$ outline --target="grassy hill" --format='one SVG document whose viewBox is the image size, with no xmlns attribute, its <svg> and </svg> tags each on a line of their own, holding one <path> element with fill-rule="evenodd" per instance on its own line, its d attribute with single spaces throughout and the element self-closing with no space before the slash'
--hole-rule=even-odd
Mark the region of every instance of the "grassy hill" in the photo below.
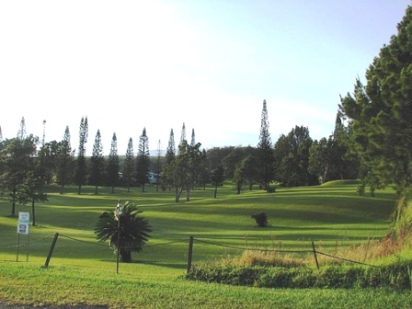
<svg viewBox="0 0 412 309">
<path fill-rule="evenodd" d="M 9 218 L 10 204 L 6 198 L 0 199 L 0 300 L 23 304 L 85 305 L 89 304 L 123 308 L 241 308 L 306 307 L 312 304 L 315 296 L 317 308 L 331 308 L 331 296 L 335 301 L 332 307 L 343 308 L 348 305 L 395 304 L 406 307 L 411 306 L 408 294 L 392 291 L 353 290 L 349 293 L 344 290 L 273 290 L 228 286 L 187 281 L 183 278 L 187 267 L 188 241 L 190 236 L 194 236 L 193 263 L 215 260 L 230 255 L 238 255 L 247 249 L 269 249 L 310 250 L 312 241 L 324 251 L 334 253 L 350 251 L 354 245 L 379 240 L 387 233 L 391 223 L 389 219 L 396 206 L 397 196 L 390 189 L 376 192 L 375 197 L 357 196 L 355 183 L 333 183 L 317 187 L 281 188 L 272 195 L 258 190 L 246 191 L 237 196 L 234 188 L 229 185 L 219 188 L 217 199 L 213 199 L 213 188 L 194 190 L 190 202 L 174 203 L 173 192 L 156 192 L 155 187 L 146 186 L 147 192 L 142 192 L 139 187 L 130 192 L 118 187 L 113 195 L 110 188 L 101 188 L 99 196 L 93 194 L 94 188 L 84 188 L 84 193 L 78 196 L 76 188 L 67 188 L 65 194 L 59 194 L 58 188 L 50 188 L 49 201 L 36 206 L 36 227 L 31 227 L 30 238 L 16 233 L 17 218 Z M 111 248 L 96 241 L 93 229 L 100 214 L 108 210 L 113 210 L 118 200 L 135 202 L 143 211 L 142 215 L 149 220 L 153 230 L 151 239 L 142 252 L 133 256 L 135 263 L 120 264 L 120 272 L 116 275 L 116 258 Z M 259 229 L 251 215 L 260 212 L 266 212 L 270 226 Z M 60 234 L 48 269 L 43 268 L 55 232 Z M 29 206 L 19 206 L 18 211 L 31 211 Z M 357 303 L 353 296 L 358 294 L 362 303 Z M 21 245 L 17 262 L 17 241 Z M 29 240 L 29 248 L 23 245 Z M 383 262 L 375 259 L 373 263 Z"/>
</svg>

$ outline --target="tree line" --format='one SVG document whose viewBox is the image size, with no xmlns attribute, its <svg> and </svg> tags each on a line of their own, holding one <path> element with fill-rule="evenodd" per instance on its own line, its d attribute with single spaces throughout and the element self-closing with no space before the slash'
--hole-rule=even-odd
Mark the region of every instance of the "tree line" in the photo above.
<svg viewBox="0 0 412 309">
<path fill-rule="evenodd" d="M 86 157 L 86 145 L 88 141 L 88 117 L 81 117 L 79 129 L 79 145 L 77 153 L 71 148 L 69 127 L 66 127 L 62 141 L 47 142 L 27 133 L 23 117 L 16 138 L 3 140 L 0 126 L 0 185 L 4 194 L 9 194 L 14 216 L 16 203 L 32 203 L 34 213 L 34 202 L 47 199 L 44 187 L 48 184 L 59 184 L 62 194 L 66 185 L 76 185 L 81 195 L 83 185 L 94 185 L 96 195 L 101 185 L 110 186 L 113 193 L 116 186 L 134 187 L 139 186 L 144 192 L 150 171 L 160 177 L 156 185 L 158 190 L 173 190 L 177 203 L 184 192 L 188 202 L 192 189 L 204 188 L 208 184 L 213 185 L 215 198 L 219 186 L 225 181 L 233 181 L 239 194 L 245 189 L 252 190 L 255 186 L 273 193 L 275 186 L 298 186 L 313 185 L 336 179 L 361 179 L 359 193 L 363 194 L 368 186 L 372 195 L 375 189 L 394 183 L 399 193 L 406 193 L 412 182 L 412 51 L 412 10 L 409 6 L 404 18 L 398 25 L 398 34 L 392 37 L 389 45 L 383 47 L 366 72 L 366 86 L 357 78 L 353 92 L 342 97 L 338 105 L 334 129 L 328 137 L 313 141 L 306 126 L 294 126 L 288 134 L 282 134 L 273 144 L 270 137 L 267 104 L 263 101 L 259 139 L 256 146 L 238 147 L 231 146 L 202 149 L 193 131 L 189 142 L 186 137 L 186 130 L 183 124 L 180 140 L 176 146 L 173 129 L 171 129 L 165 155 L 150 156 L 147 131 L 144 127 L 139 138 L 138 149 L 135 154 L 132 137 L 123 156 L 118 154 L 116 133 L 113 133 L 109 155 L 103 155 L 100 131 L 96 133 L 91 157 Z"/>
<path fill-rule="evenodd" d="M 179 144 L 176 146 L 174 132 L 171 128 L 166 154 L 162 156 L 159 149 L 157 156 L 151 156 L 149 150 L 149 138 L 144 127 L 140 136 L 137 152 L 134 151 L 133 139 L 130 137 L 125 154 L 119 155 L 116 133 L 113 134 L 109 154 L 104 156 L 100 131 L 96 132 L 91 156 L 86 157 L 86 145 L 88 141 L 88 118 L 82 116 L 79 127 L 79 143 L 77 152 L 72 149 L 70 130 L 66 127 L 61 141 L 46 142 L 31 134 L 26 133 L 25 119 L 22 117 L 17 137 L 3 140 L 0 127 L 0 185 L 4 194 L 9 194 L 12 206 L 11 215 L 15 215 L 16 204 L 32 203 L 34 213 L 34 204 L 38 201 L 44 201 L 48 198 L 45 192 L 46 185 L 57 184 L 62 195 L 67 185 L 76 185 L 78 194 L 82 194 L 82 186 L 87 185 L 94 186 L 94 192 L 98 195 L 100 186 L 110 186 L 113 194 L 117 186 L 130 187 L 140 187 L 143 192 L 150 172 L 157 176 L 157 190 L 172 190 L 175 194 L 175 201 L 179 202 L 183 192 L 188 202 L 192 189 L 203 188 L 208 184 L 214 185 L 214 197 L 216 197 L 218 188 L 224 181 L 233 181 L 239 194 L 245 187 L 251 191 L 255 186 L 270 191 L 272 182 L 285 186 L 311 185 L 338 177 L 347 178 L 349 168 L 344 167 L 352 162 L 343 160 L 346 151 L 344 147 L 338 147 L 339 142 L 344 140 L 345 130 L 337 125 L 336 133 L 328 140 L 312 141 L 306 127 L 296 127 L 287 135 L 282 135 L 273 147 L 271 141 L 266 100 L 263 102 L 259 142 L 256 147 L 217 147 L 207 150 L 201 148 L 201 143 L 196 142 L 194 128 L 189 142 L 186 137 L 186 129 L 183 123 Z M 330 159 L 332 153 L 336 157 Z"/>
</svg>

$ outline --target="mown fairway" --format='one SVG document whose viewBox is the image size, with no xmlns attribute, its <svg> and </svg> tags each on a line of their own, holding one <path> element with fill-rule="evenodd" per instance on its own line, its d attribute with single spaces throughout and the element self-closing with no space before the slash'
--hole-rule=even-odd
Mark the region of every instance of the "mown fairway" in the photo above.
<svg viewBox="0 0 412 309">
<path fill-rule="evenodd" d="M 0 244 L 0 300 L 16 303 L 41 305 L 46 304 L 62 305 L 89 304 L 122 308 L 299 308 L 307 307 L 330 308 L 366 307 L 370 308 L 411 307 L 410 294 L 386 290 L 276 290 L 227 286 L 186 281 L 183 277 L 186 271 L 189 235 L 195 237 L 193 263 L 221 258 L 228 254 L 235 255 L 247 248 L 254 249 L 310 250 L 312 240 L 320 250 L 329 252 L 382 237 L 390 226 L 389 218 L 395 206 L 397 197 L 391 189 L 377 192 L 375 197 L 361 197 L 356 194 L 356 185 L 338 182 L 318 187 L 279 189 L 272 195 L 258 190 L 246 191 L 239 195 L 228 185 L 219 189 L 217 199 L 213 199 L 213 188 L 193 191 L 191 201 L 175 204 L 173 194 L 168 192 L 155 192 L 155 187 L 147 187 L 147 193 L 135 188 L 131 192 L 119 187 L 113 195 L 108 188 L 101 188 L 99 196 L 93 194 L 94 188 L 85 188 L 80 196 L 74 188 L 68 188 L 64 195 L 59 194 L 58 188 L 50 188 L 49 202 L 36 205 L 36 227 L 31 227 L 28 263 L 26 260 L 26 246 L 19 247 L 19 262 L 16 262 L 16 246 L 18 239 L 16 231 L 17 219 L 9 217 L 11 206 L 5 197 L 0 202 L 0 231 L 2 236 Z M 97 243 L 93 230 L 99 215 L 104 211 L 113 210 L 118 200 L 134 202 L 144 211 L 142 215 L 149 220 L 153 230 L 151 239 L 142 253 L 133 255 L 135 263 L 121 265 L 116 275 L 116 258 L 107 244 Z M 270 227 L 259 229 L 250 214 L 263 211 L 267 214 Z M 60 234 L 48 269 L 43 268 L 55 232 Z M 19 206 L 17 211 L 31 211 L 29 206 Z M 21 234 L 19 241 L 23 245 L 28 238 Z"/>
</svg>

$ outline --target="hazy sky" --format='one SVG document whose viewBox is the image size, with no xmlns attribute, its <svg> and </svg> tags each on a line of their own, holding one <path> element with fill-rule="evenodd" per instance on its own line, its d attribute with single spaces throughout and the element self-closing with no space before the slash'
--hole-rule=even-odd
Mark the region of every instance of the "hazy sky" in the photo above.
<svg viewBox="0 0 412 309">
<path fill-rule="evenodd" d="M 206 149 L 216 146 L 256 146 L 259 136 L 262 102 L 266 98 L 273 144 L 281 134 L 287 134 L 295 125 L 308 127 L 313 140 L 329 136 L 333 128 L 340 96 L 352 91 L 357 76 L 364 80 L 365 71 L 384 44 L 388 44 L 411 1 L 401 0 L 260 0 L 219 0 L 75 1 L 0 1 L 0 124 L 4 138 L 11 138 L 17 135 L 21 118 L 25 118 L 27 132 L 43 137 L 43 120 L 46 120 L 46 141 L 62 139 L 66 125 L 70 129 L 72 149 L 77 149 L 80 119 L 85 115 L 89 119 L 89 140 L 85 148 L 91 153 L 97 129 L 101 132 L 104 154 L 108 155 L 113 132 L 117 135 L 119 155 L 125 154 L 130 136 L 136 152 L 142 130 L 146 126 L 150 150 L 156 150 L 160 139 L 162 150 L 167 147 L 170 130 L 174 130 L 176 145 L 180 139 L 182 124 L 186 124 L 186 135 L 189 140 L 193 128 L 198 142 Z"/>
</svg>

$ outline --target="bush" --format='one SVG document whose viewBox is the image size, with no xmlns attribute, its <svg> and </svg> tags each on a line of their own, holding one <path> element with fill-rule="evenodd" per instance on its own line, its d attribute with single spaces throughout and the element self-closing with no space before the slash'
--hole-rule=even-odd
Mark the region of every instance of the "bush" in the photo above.
<svg viewBox="0 0 412 309">
<path fill-rule="evenodd" d="M 332 266 L 323 269 L 319 272 L 314 269 L 301 266 L 292 268 L 261 266 L 217 265 L 206 265 L 196 266 L 185 276 L 188 279 L 237 285 L 261 287 L 284 288 L 308 288 L 312 287 L 325 288 L 353 288 L 358 287 L 362 288 L 375 287 L 390 287 L 398 290 L 411 289 L 412 261 L 399 261 L 386 266 L 365 268 L 361 267 L 342 267 Z"/>
<path fill-rule="evenodd" d="M 262 213 L 254 214 L 253 213 L 251 217 L 255 220 L 259 227 L 266 227 L 268 225 L 267 218 L 266 214 L 263 211 Z"/>
</svg>

